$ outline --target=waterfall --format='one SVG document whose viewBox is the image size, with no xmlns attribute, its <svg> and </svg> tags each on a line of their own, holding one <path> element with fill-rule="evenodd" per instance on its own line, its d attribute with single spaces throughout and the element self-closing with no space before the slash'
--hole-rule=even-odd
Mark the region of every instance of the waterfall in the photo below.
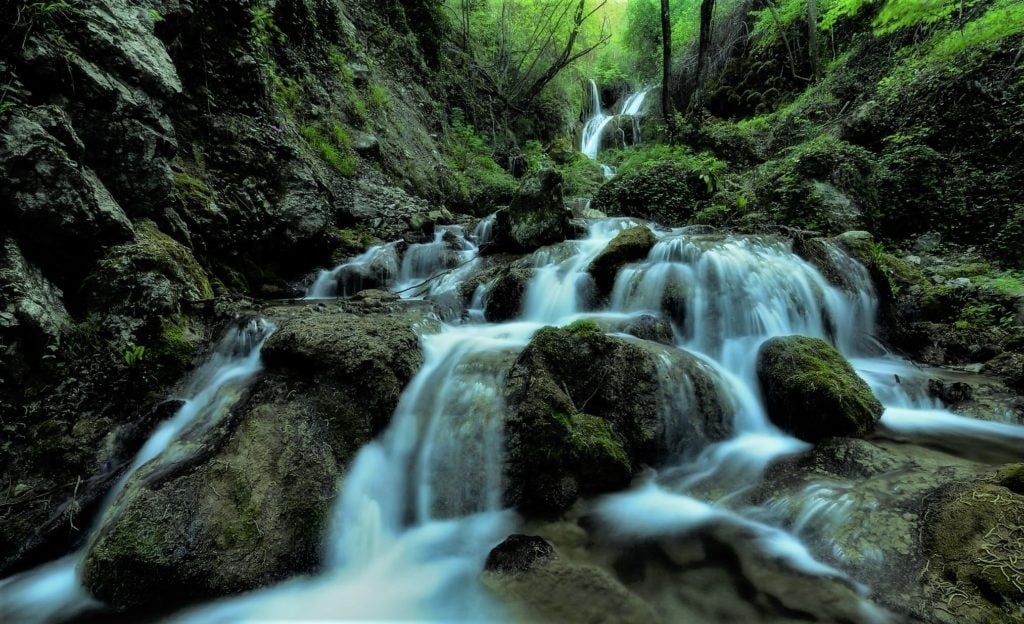
<svg viewBox="0 0 1024 624">
<path fill-rule="evenodd" d="M 616 116 L 604 113 L 602 108 L 599 90 L 594 80 L 590 80 L 590 116 L 585 123 L 582 134 L 580 151 L 592 160 L 596 160 L 601 147 L 602 138 L 605 128 Z M 647 95 L 651 89 L 646 89 L 630 94 L 624 102 L 620 114 L 632 117 L 633 131 L 633 139 L 630 145 L 636 145 L 640 140 L 640 122 L 639 118 Z M 614 175 L 614 169 L 605 169 L 606 178 Z"/>
<path fill-rule="evenodd" d="M 155 460 L 168 459 L 175 453 L 174 444 L 181 432 L 188 428 L 211 426 L 232 406 L 239 395 L 238 390 L 252 381 L 261 368 L 260 349 L 275 327 L 262 319 L 253 319 L 228 330 L 205 363 L 194 371 L 185 385 L 183 404 L 171 418 L 157 426 L 117 483 L 106 496 L 87 539 L 87 543 L 93 539 L 107 516 L 116 511 L 118 499 L 141 469 Z M 78 569 L 86 552 L 84 548 L 57 561 L 0 581 L 0 621 L 25 623 L 44 622 L 73 617 L 82 612 L 100 606 L 86 591 L 82 584 Z"/>
<path fill-rule="evenodd" d="M 591 159 L 596 159 L 600 148 L 603 131 L 606 125 L 612 120 L 613 116 L 605 114 L 602 108 L 599 90 L 595 81 L 590 80 L 591 94 L 591 116 L 585 123 L 582 134 L 581 152 Z"/>
<path fill-rule="evenodd" d="M 794 334 L 819 337 L 837 346 L 886 407 L 880 432 L 894 438 L 1012 453 L 1024 448 L 1024 426 L 968 419 L 951 414 L 924 392 L 924 375 L 910 363 L 886 352 L 875 338 L 876 299 L 867 270 L 837 247 L 828 249 L 847 287 L 833 286 L 814 266 L 795 255 L 786 241 L 770 237 L 695 234 L 649 226 L 657 241 L 644 259 L 621 268 L 606 301 L 598 298 L 587 268 L 619 232 L 642 222 L 623 218 L 592 220 L 584 237 L 537 250 L 528 259 L 533 268 L 519 319 L 499 324 L 481 323 L 486 284 L 476 287 L 467 320 L 442 325 L 440 332 L 420 337 L 425 363 L 403 392 L 389 427 L 378 439 L 361 449 L 340 484 L 326 543 L 325 568 L 321 574 L 198 608 L 180 617 L 191 623 L 297 619 L 502 620 L 508 617 L 481 586 L 479 575 L 488 551 L 516 528 L 514 515 L 503 509 L 504 379 L 519 352 L 540 328 L 589 318 L 611 326 L 649 314 L 669 321 L 678 347 L 696 357 L 714 376 L 733 417 L 733 437 L 710 445 L 694 456 L 676 443 L 693 399 L 694 387 L 674 375 L 668 358 L 661 364 L 665 445 L 678 453 L 642 476 L 633 488 L 589 502 L 599 525 L 622 538 L 651 539 L 714 525 L 737 527 L 764 553 L 807 575 L 849 579 L 844 571 L 819 559 L 802 538 L 827 529 L 851 503 L 842 487 L 814 486 L 798 500 L 799 520 L 791 530 L 782 529 L 778 503 L 744 507 L 742 495 L 759 482 L 770 463 L 810 447 L 776 428 L 767 417 L 755 371 L 760 344 L 772 337 Z M 458 226 L 439 226 L 432 240 L 401 251 L 398 243 L 377 247 L 376 255 L 389 248 L 387 286 L 407 297 L 441 298 L 456 291 L 481 268 L 476 245 L 489 237 L 490 222 L 484 221 L 469 239 Z M 200 413 L 216 402 L 218 384 L 241 383 L 258 369 L 258 345 L 270 329 L 254 332 L 247 348 L 236 348 L 197 371 L 189 390 L 195 398 L 178 413 Z M 35 581 L 4 580 L 0 590 L 41 613 L 74 587 L 83 600 L 73 557 L 50 571 L 33 571 Z M 172 451 L 177 417 L 142 450 L 132 469 Z M 345 283 L 338 270 L 371 261 L 370 251 L 333 270 L 335 283 Z M 876 618 L 869 601 L 864 601 L 865 620 Z"/>
</svg>

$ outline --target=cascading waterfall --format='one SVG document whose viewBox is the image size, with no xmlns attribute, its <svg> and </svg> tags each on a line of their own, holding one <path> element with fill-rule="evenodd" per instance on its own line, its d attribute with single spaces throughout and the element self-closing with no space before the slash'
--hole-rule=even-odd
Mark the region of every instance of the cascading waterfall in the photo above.
<svg viewBox="0 0 1024 624">
<path fill-rule="evenodd" d="M 183 393 L 186 398 L 174 416 L 159 425 L 105 498 L 89 536 L 91 540 L 107 515 L 117 512 L 117 501 L 136 475 L 154 461 L 176 461 L 178 451 L 173 444 L 187 427 L 197 432 L 214 425 L 234 403 L 241 391 L 261 369 L 260 349 L 275 327 L 263 319 L 252 319 L 239 326 L 231 328 L 218 344 L 208 360 L 193 372 L 186 384 Z M 0 581 L 0 621 L 25 623 L 50 621 L 71 617 L 100 605 L 89 596 L 82 584 L 78 569 L 86 550 L 84 548 L 57 561 Z"/>
<path fill-rule="evenodd" d="M 585 123 L 581 137 L 581 146 L 580 151 L 590 159 L 596 160 L 601 147 L 602 139 L 606 126 L 614 119 L 615 115 L 606 114 L 601 105 L 600 93 L 595 81 L 590 80 L 590 101 L 589 106 L 590 116 Z M 650 89 L 645 89 L 638 92 L 630 94 L 624 102 L 619 115 L 630 116 L 633 127 L 633 139 L 631 144 L 636 146 L 640 141 L 640 121 L 639 116 L 643 109 L 644 102 Z M 606 177 L 614 176 L 615 168 L 608 165 L 602 165 Z M 623 147 L 627 147 L 625 139 L 623 139 Z"/>
<path fill-rule="evenodd" d="M 183 621 L 208 622 L 308 618 L 314 619 L 499 620 L 506 616 L 482 588 L 478 575 L 489 550 L 515 528 L 514 516 L 502 509 L 503 381 L 516 355 L 540 328 L 586 318 L 614 324 L 644 315 L 662 316 L 671 322 L 678 344 L 715 372 L 733 416 L 734 435 L 694 455 L 682 451 L 632 489 L 593 502 L 598 520 L 612 532 L 629 539 L 671 536 L 715 523 L 735 527 L 752 536 L 757 548 L 807 574 L 843 578 L 845 573 L 815 557 L 799 537 L 827 530 L 835 515 L 852 504 L 842 487 L 814 486 L 805 493 L 798 523 L 787 532 L 772 507 L 743 507 L 741 494 L 756 484 L 770 462 L 809 448 L 781 432 L 767 419 L 755 375 L 756 355 L 761 343 L 774 336 L 800 334 L 828 339 L 848 357 L 887 408 L 881 426 L 894 437 L 955 444 L 964 437 L 1008 450 L 1024 448 L 1024 426 L 971 420 L 950 414 L 923 392 L 913 365 L 887 354 L 874 337 L 877 306 L 867 270 L 837 249 L 830 251 L 850 288 L 838 289 L 780 240 L 755 237 L 698 235 L 651 228 L 658 240 L 645 260 L 622 268 L 606 304 L 598 300 L 587 268 L 619 231 L 642 224 L 629 218 L 591 221 L 586 237 L 536 251 L 531 258 L 534 269 L 518 320 L 500 324 L 480 323 L 479 311 L 468 310 L 469 322 L 445 325 L 439 333 L 421 336 L 425 364 L 404 391 L 387 432 L 360 451 L 340 486 L 329 535 L 325 573 L 194 610 L 182 616 Z M 439 227 L 433 240 L 396 255 L 388 285 L 405 296 L 429 297 L 453 291 L 479 268 L 475 243 L 489 239 L 491 223 L 485 220 L 469 240 L 458 227 Z M 693 390 L 684 383 L 664 389 L 666 448 L 673 448 L 674 418 L 685 412 Z M 481 308 L 488 287 L 479 286 L 470 308 Z M 865 599 L 863 609 L 865 620 L 883 619 Z M 55 581 L 68 583 L 65 568 Z M 661 370 L 663 379 L 672 379 L 671 370 Z"/>
</svg>

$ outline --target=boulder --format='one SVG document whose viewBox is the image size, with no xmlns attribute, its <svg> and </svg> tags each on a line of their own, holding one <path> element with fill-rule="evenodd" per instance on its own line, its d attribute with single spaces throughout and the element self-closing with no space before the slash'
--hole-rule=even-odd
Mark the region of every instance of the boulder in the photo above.
<svg viewBox="0 0 1024 624">
<path fill-rule="evenodd" d="M 800 336 L 771 338 L 760 347 L 757 360 L 757 374 L 765 400 L 769 418 L 783 430 L 805 441 L 816 442 L 831 436 L 862 436 L 872 432 L 884 409 L 864 381 L 860 379 L 845 358 L 824 340 Z"/>
<path fill-rule="evenodd" d="M 490 287 L 487 293 L 484 309 L 485 319 L 489 322 L 505 322 L 517 318 L 521 313 L 529 282 L 533 274 L 533 269 L 516 266 L 511 266 L 501 272 Z"/>
<path fill-rule="evenodd" d="M 376 306 L 373 314 L 337 312 L 286 317 L 264 346 L 263 357 L 269 370 L 280 368 L 323 379 L 344 396 L 360 397 L 356 400 L 342 401 L 332 407 L 331 421 L 339 426 L 339 435 L 345 435 L 344 423 L 373 436 L 388 424 L 403 389 L 422 364 L 422 356 L 414 326 L 429 325 L 422 311 L 399 309 L 397 298 L 380 293 L 382 298 L 364 297 L 352 304 Z"/>
<path fill-rule="evenodd" d="M 710 441 L 728 436 L 732 422 L 717 379 L 703 363 L 682 351 L 649 342 L 606 336 L 594 323 L 582 321 L 561 329 L 548 327 L 539 331 L 517 360 L 507 377 L 506 462 L 506 502 L 535 513 L 556 513 L 568 507 L 579 496 L 622 488 L 641 465 L 654 463 L 671 448 L 672 452 L 694 453 Z"/>
<path fill-rule="evenodd" d="M 422 304 L 406 306 L 390 293 L 370 292 L 339 307 L 297 306 L 266 308 L 261 313 L 279 326 L 263 347 L 264 373 L 254 387 L 185 432 L 173 450 L 138 471 L 103 522 L 97 536 L 87 548 L 83 569 L 84 583 L 94 595 L 116 607 L 168 608 L 188 602 L 245 591 L 318 569 L 325 549 L 324 540 L 340 476 L 356 453 L 386 425 L 405 386 L 423 361 L 415 330 L 431 323 Z"/>
<path fill-rule="evenodd" d="M 4 213 L 3 220 L 20 243 L 24 253 L 50 274 L 62 277 L 58 284 L 73 282 L 102 254 L 104 247 L 129 240 L 133 235 L 132 225 L 122 209 L 91 170 L 82 166 L 68 155 L 62 142 L 46 131 L 37 122 L 22 116 L 11 116 L 0 136 L 0 175 L 6 182 L 0 186 L 0 200 Z M 65 135 L 73 140 L 75 135 L 70 126 L 62 125 Z"/>
<path fill-rule="evenodd" d="M 608 571 L 593 565 L 575 563 L 555 557 L 546 563 L 515 574 L 484 572 L 483 582 L 507 607 L 514 621 L 529 622 L 557 622 L 569 624 L 602 624 L 625 623 L 647 624 L 663 621 L 652 606 L 625 586 Z"/>
<path fill-rule="evenodd" d="M 545 169 L 524 181 L 507 209 L 500 210 L 495 214 L 494 239 L 481 250 L 486 253 L 513 252 L 525 253 L 546 245 L 555 244 L 573 236 L 572 213 L 566 208 L 563 193 L 563 182 L 561 174 L 554 170 Z"/>
<path fill-rule="evenodd" d="M 546 540 L 541 537 L 517 534 L 513 534 L 491 550 L 485 564 L 485 571 L 490 572 L 508 574 L 522 573 L 546 564 L 557 556 L 552 545 Z"/>
<path fill-rule="evenodd" d="M 96 269 L 85 281 L 83 292 L 90 303 L 98 308 L 133 309 L 143 307 L 152 315 L 175 314 L 180 310 L 183 300 L 207 300 L 213 298 L 213 291 L 207 275 L 190 250 L 162 232 L 150 220 L 137 224 L 134 240 L 110 249 L 98 264 Z"/>
<path fill-rule="evenodd" d="M 282 580 L 294 574 L 312 571 L 319 565 L 323 535 L 341 469 L 323 433 L 323 423 L 299 401 L 263 403 L 252 407 L 218 453 L 204 464 L 171 477 L 133 485 L 89 547 L 83 568 L 83 582 L 96 597 L 118 607 L 147 606 L 177 606 L 183 602 L 235 593 Z"/>
<path fill-rule="evenodd" d="M 619 270 L 627 264 L 643 260 L 657 241 L 653 233 L 647 226 L 637 226 L 619 232 L 598 256 L 593 260 L 588 269 L 595 282 L 598 292 L 602 296 L 608 296 L 613 289 Z"/>
</svg>

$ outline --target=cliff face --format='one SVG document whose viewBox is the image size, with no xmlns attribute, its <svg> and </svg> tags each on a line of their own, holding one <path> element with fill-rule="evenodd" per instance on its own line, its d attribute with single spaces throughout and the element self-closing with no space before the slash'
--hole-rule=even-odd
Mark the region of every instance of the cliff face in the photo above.
<svg viewBox="0 0 1024 624">
<path fill-rule="evenodd" d="M 142 417 L 189 365 L 210 332 L 206 319 L 214 295 L 286 296 L 297 293 L 296 282 L 358 241 L 421 234 L 441 213 L 414 196 L 437 200 L 449 173 L 435 141 L 443 131 L 440 105 L 430 92 L 439 36 L 430 3 L 323 0 L 73 0 L 55 3 L 6 3 L 0 12 L 0 301 L 0 412 L 5 430 L 0 472 L 18 481 L 2 484 L 8 504 L 1 511 L 0 570 L 28 562 L 25 557 L 39 546 L 76 540 L 76 522 L 107 485 L 148 420 Z"/>
</svg>

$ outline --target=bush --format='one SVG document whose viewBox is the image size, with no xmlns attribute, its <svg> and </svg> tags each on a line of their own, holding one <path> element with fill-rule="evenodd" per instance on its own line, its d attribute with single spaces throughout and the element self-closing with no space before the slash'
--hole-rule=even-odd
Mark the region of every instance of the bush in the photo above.
<svg viewBox="0 0 1024 624">
<path fill-rule="evenodd" d="M 336 123 L 331 126 L 330 138 L 325 138 L 315 126 L 304 126 L 301 131 L 303 136 L 309 144 L 318 150 L 321 156 L 332 168 L 345 177 L 353 177 L 356 172 L 358 162 L 351 145 L 351 140 L 348 133 L 342 125 Z"/>
<path fill-rule="evenodd" d="M 595 198 L 594 207 L 610 214 L 630 216 L 651 220 L 664 225 L 678 226 L 687 224 L 717 189 L 720 177 L 725 168 L 724 163 L 705 153 L 693 154 L 684 148 L 656 146 L 650 149 L 621 151 L 612 155 L 619 165 L 618 175 L 602 187 Z"/>
<path fill-rule="evenodd" d="M 485 215 L 510 202 L 518 187 L 514 177 L 498 165 L 483 138 L 478 135 L 473 127 L 467 124 L 461 110 L 454 109 L 447 144 L 447 161 L 453 173 L 447 193 L 449 202 L 457 210 L 479 215 Z"/>
</svg>

